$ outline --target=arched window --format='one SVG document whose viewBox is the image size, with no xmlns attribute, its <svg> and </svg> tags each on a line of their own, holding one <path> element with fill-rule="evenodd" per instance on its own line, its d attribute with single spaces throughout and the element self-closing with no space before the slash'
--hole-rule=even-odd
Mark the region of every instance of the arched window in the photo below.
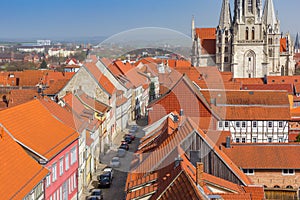
<svg viewBox="0 0 300 200">
<path fill-rule="evenodd" d="M 256 28 L 252 27 L 252 40 L 256 39 L 255 38 L 255 29 Z"/>
<path fill-rule="evenodd" d="M 287 189 L 292 189 L 294 188 L 290 185 L 286 186 Z"/>
<path fill-rule="evenodd" d="M 253 11 L 253 2 L 252 1 L 254 0 L 248 0 L 248 12 L 252 13 Z"/>
<path fill-rule="evenodd" d="M 276 185 L 275 184 L 274 188 L 280 188 L 280 186 Z"/>
<path fill-rule="evenodd" d="M 249 40 L 249 30 L 247 26 L 245 33 L 245 36 L 246 40 Z"/>
</svg>

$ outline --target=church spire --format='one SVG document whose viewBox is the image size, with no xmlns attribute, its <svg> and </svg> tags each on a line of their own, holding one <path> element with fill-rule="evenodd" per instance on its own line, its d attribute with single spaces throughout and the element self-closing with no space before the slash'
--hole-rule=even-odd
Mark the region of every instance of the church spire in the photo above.
<svg viewBox="0 0 300 200">
<path fill-rule="evenodd" d="M 192 16 L 191 29 L 191 35 L 192 41 L 194 41 L 195 33 L 195 22 L 194 15 Z"/>
<path fill-rule="evenodd" d="M 229 0 L 223 0 L 222 8 L 221 10 L 219 22 L 219 27 L 220 29 L 229 28 L 231 27 L 232 21 L 231 15 L 230 6 Z"/>
<path fill-rule="evenodd" d="M 264 9 L 263 12 L 263 21 L 268 28 L 272 28 L 270 29 L 275 30 L 276 28 L 277 23 L 278 25 L 276 15 L 274 9 L 273 0 L 266 0 L 265 3 Z"/>
<path fill-rule="evenodd" d="M 297 33 L 295 41 L 294 48 L 295 53 L 299 53 L 300 49 L 299 37 L 299 33 Z"/>
</svg>

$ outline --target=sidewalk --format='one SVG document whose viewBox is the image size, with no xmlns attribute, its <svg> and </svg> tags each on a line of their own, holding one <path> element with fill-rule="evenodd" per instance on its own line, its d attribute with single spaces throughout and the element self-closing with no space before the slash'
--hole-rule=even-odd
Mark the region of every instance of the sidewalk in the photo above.
<svg viewBox="0 0 300 200">
<path fill-rule="evenodd" d="M 97 163 L 97 168 L 96 172 L 92 175 L 92 178 L 87 188 L 83 190 L 83 192 L 81 196 L 78 198 L 81 200 L 86 200 L 87 196 L 91 195 L 90 194 L 90 190 L 98 187 L 98 183 L 97 176 L 101 174 L 102 174 L 104 168 L 107 167 L 112 157 L 115 156 L 117 150 L 120 144 L 123 139 L 124 134 L 129 131 L 126 129 L 123 131 L 118 132 L 112 143 L 112 145 L 108 151 L 104 154 L 101 154 L 100 157 L 100 163 Z"/>
</svg>

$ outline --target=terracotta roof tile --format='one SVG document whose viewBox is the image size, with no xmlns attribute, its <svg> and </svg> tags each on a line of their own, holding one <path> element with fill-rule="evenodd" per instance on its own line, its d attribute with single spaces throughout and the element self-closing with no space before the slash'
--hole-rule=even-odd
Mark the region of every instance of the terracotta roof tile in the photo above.
<svg viewBox="0 0 300 200">
<path fill-rule="evenodd" d="M 108 78 L 104 75 L 102 73 L 98 68 L 94 62 L 87 62 L 82 65 L 86 68 L 93 77 L 104 89 L 111 97 L 115 91 L 115 87 L 114 86 Z"/>
<path fill-rule="evenodd" d="M 1 199 L 22 199 L 32 190 L 45 178 L 49 171 L 40 165 L 27 154 L 20 145 L 15 142 L 7 132 L 0 126 L 0 152 L 1 150 L 0 159 L 0 193 Z M 2 124 L 2 119 L 0 121 Z"/>
<path fill-rule="evenodd" d="M 222 148 L 223 150 L 237 166 L 246 169 L 300 169 L 300 162 L 297 158 L 297 154 L 300 150 L 300 144 L 251 144 L 241 145 L 233 144 L 231 148 Z"/>
<path fill-rule="evenodd" d="M 199 37 L 201 41 L 201 46 L 203 47 L 202 52 L 202 53 L 207 54 L 216 54 L 216 29 L 214 28 L 197 28 L 195 29 L 196 33 L 196 37 Z"/>
<path fill-rule="evenodd" d="M 31 149 L 47 159 L 50 160 L 67 146 L 73 142 L 78 139 L 78 134 L 75 130 L 59 121 L 51 115 L 51 113 L 41 104 L 39 100 L 32 100 L 32 101 L 7 109 L 0 112 L 0 116 L 1 122 L 9 131 L 16 139 Z"/>
<path fill-rule="evenodd" d="M 286 52 L 287 50 L 287 42 L 286 38 L 280 38 L 280 53 Z"/>
<path fill-rule="evenodd" d="M 33 89 L 18 89 L 16 90 L 11 90 L 9 94 L 9 102 L 8 107 L 11 107 L 19 105 L 25 103 L 34 99 L 39 98 L 40 95 L 38 94 L 37 89 L 31 90 Z"/>
<path fill-rule="evenodd" d="M 78 94 L 75 95 L 83 104 L 96 111 L 100 113 L 104 113 L 108 112 L 111 108 L 111 107 L 102 102 L 99 101 L 91 97 L 90 97 L 82 91 L 78 91 Z"/>
<path fill-rule="evenodd" d="M 293 85 L 291 84 L 243 84 L 241 88 L 243 89 L 241 90 L 271 90 L 282 91 L 286 91 L 290 94 L 292 94 L 294 93 L 293 89 Z"/>
</svg>

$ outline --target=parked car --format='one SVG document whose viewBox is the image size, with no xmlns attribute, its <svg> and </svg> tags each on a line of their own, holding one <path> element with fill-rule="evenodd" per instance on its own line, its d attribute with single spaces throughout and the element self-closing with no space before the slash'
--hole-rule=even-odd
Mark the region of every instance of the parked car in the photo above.
<svg viewBox="0 0 300 200">
<path fill-rule="evenodd" d="M 119 157 L 113 157 L 111 161 L 110 162 L 110 166 L 113 167 L 120 167 L 121 164 L 120 161 Z"/>
<path fill-rule="evenodd" d="M 95 197 L 99 200 L 103 200 L 103 193 L 101 189 L 92 189 L 91 192 L 91 197 Z"/>
<path fill-rule="evenodd" d="M 88 200 L 98 200 L 100 199 L 96 196 L 89 196 L 85 199 Z"/>
<path fill-rule="evenodd" d="M 127 151 L 129 150 L 129 145 L 125 143 L 121 143 L 120 147 L 118 147 Z"/>
<path fill-rule="evenodd" d="M 129 136 L 125 136 L 124 139 L 124 141 L 128 143 L 129 145 L 132 141 L 132 138 Z"/>
<path fill-rule="evenodd" d="M 101 187 L 110 187 L 112 181 L 111 177 L 111 173 L 110 172 L 106 172 L 98 176 L 99 186 L 99 187 L 103 188 Z"/>
<path fill-rule="evenodd" d="M 113 179 L 113 168 L 109 167 L 107 167 L 103 169 L 103 172 L 106 173 L 110 173 L 111 175 L 111 179 Z"/>
<path fill-rule="evenodd" d="M 125 157 L 126 153 L 126 150 L 121 148 L 118 148 L 117 155 L 117 157 Z"/>
<path fill-rule="evenodd" d="M 124 138 L 129 136 L 133 142 L 134 139 L 135 141 L 135 137 L 134 133 L 128 133 L 130 134 L 126 134 L 125 133 Z"/>
</svg>

